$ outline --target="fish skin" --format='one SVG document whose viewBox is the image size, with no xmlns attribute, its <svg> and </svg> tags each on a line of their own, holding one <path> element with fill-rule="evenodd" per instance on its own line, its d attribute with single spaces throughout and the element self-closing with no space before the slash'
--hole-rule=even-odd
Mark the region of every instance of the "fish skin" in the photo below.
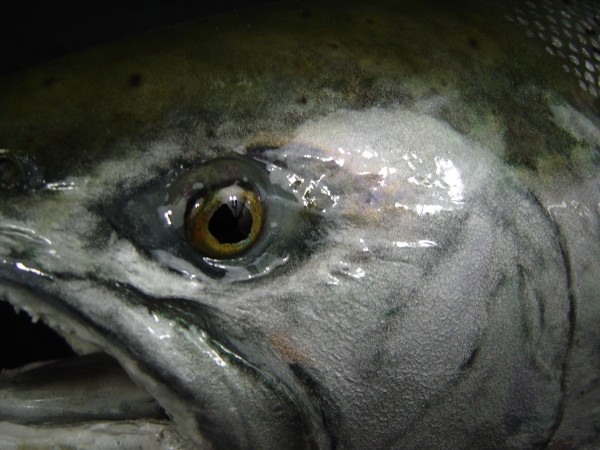
<svg viewBox="0 0 600 450">
<path fill-rule="evenodd" d="M 65 332 L 73 333 L 110 353 L 172 415 L 181 435 L 197 446 L 229 448 L 281 448 L 293 440 L 298 447 L 339 448 L 473 448 L 598 447 L 600 418 L 600 336 L 595 325 L 600 317 L 598 252 L 600 248 L 597 101 L 544 50 L 544 44 L 524 38 L 524 29 L 500 19 L 496 11 L 472 2 L 472 8 L 437 2 L 365 4 L 282 5 L 152 33 L 122 43 L 101 47 L 2 79 L 0 91 L 0 146 L 31 157 L 45 172 L 46 188 L 5 191 L 0 212 L 0 296 Z M 242 150 L 286 167 L 270 175 L 275 185 L 291 173 L 327 189 L 316 193 L 301 183 L 314 200 L 312 208 L 325 210 L 306 251 L 270 274 L 245 282 L 186 277 L 168 270 L 169 262 L 156 260 L 135 230 L 144 229 L 122 205 L 156 185 L 168 170 L 238 153 Z"/>
</svg>

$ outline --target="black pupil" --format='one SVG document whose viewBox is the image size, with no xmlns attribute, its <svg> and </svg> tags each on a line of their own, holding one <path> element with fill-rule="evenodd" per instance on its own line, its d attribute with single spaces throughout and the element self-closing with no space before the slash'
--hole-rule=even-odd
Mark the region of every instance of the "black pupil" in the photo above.
<svg viewBox="0 0 600 450">
<path fill-rule="evenodd" d="M 240 242 L 246 239 L 251 232 L 253 220 L 252 214 L 245 203 L 235 200 L 233 200 L 223 204 L 215 211 L 210 219 L 208 228 L 211 234 L 222 244 L 232 244 Z"/>
</svg>

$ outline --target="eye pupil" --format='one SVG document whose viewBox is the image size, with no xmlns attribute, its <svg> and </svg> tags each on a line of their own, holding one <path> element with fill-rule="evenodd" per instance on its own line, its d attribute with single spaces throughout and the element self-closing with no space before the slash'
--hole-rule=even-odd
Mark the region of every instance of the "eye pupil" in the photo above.
<svg viewBox="0 0 600 450">
<path fill-rule="evenodd" d="M 212 191 L 201 191 L 199 197 L 191 197 L 191 205 L 185 219 L 186 237 L 191 246 L 208 258 L 225 259 L 240 257 L 256 243 L 263 224 L 265 210 L 258 193 L 252 186 L 246 186 L 235 183 Z"/>
<path fill-rule="evenodd" d="M 252 214 L 245 202 L 243 203 L 236 200 L 232 200 L 221 205 L 213 214 L 210 219 L 208 228 L 210 233 L 222 244 L 234 244 L 242 241 L 248 238 L 252 230 L 253 220 Z"/>
</svg>

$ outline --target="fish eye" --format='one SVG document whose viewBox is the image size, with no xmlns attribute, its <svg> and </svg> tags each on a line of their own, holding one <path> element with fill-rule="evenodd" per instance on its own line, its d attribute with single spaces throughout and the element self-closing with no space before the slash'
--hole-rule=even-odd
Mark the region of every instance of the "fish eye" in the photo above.
<svg viewBox="0 0 600 450">
<path fill-rule="evenodd" d="M 262 229 L 263 223 L 263 205 L 258 192 L 251 187 L 233 184 L 213 192 L 203 191 L 189 202 L 185 217 L 185 234 L 190 245 L 204 255 L 216 259 L 225 259 L 240 256 L 256 242 Z"/>
<path fill-rule="evenodd" d="M 289 179 L 295 179 L 287 170 L 264 159 L 236 155 L 212 159 L 190 167 L 174 169 L 159 179 L 103 206 L 110 209 L 103 214 L 119 234 L 126 237 L 160 264 L 189 278 L 205 277 L 235 281 L 247 280 L 268 274 L 283 267 L 291 267 L 311 253 L 320 244 L 324 223 L 320 213 L 306 205 L 301 195 L 290 187 Z"/>
</svg>

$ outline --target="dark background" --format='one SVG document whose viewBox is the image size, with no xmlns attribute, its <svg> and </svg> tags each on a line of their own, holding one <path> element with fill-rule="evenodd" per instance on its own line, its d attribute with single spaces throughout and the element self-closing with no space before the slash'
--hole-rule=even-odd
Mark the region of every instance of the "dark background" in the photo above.
<svg viewBox="0 0 600 450">
<path fill-rule="evenodd" d="M 234 0 L 162 1 L 126 2 L 118 0 L 68 2 L 63 0 L 40 3 L 25 0 L 17 2 L 0 2 L 0 84 L 3 76 L 30 67 L 42 64 L 47 61 L 103 43 L 117 40 L 147 31 L 188 21 L 199 20 L 220 13 L 256 7 L 269 3 L 278 3 L 274 0 Z M 19 367 L 30 362 L 60 358 L 71 355 L 70 349 L 62 339 L 42 323 L 32 324 L 27 314 L 21 313 L 17 315 L 8 303 L 0 300 L 0 369 Z"/>
<path fill-rule="evenodd" d="M 68 2 L 63 0 L 40 3 L 25 0 L 17 2 L 0 2 L 0 76 L 28 67 L 40 64 L 48 60 L 102 43 L 108 42 L 154 29 L 188 21 L 202 19 L 215 14 L 256 7 L 265 4 L 282 2 L 274 0 L 205 0 L 191 1 L 187 0 L 130 2 L 119 0 Z"/>
</svg>

